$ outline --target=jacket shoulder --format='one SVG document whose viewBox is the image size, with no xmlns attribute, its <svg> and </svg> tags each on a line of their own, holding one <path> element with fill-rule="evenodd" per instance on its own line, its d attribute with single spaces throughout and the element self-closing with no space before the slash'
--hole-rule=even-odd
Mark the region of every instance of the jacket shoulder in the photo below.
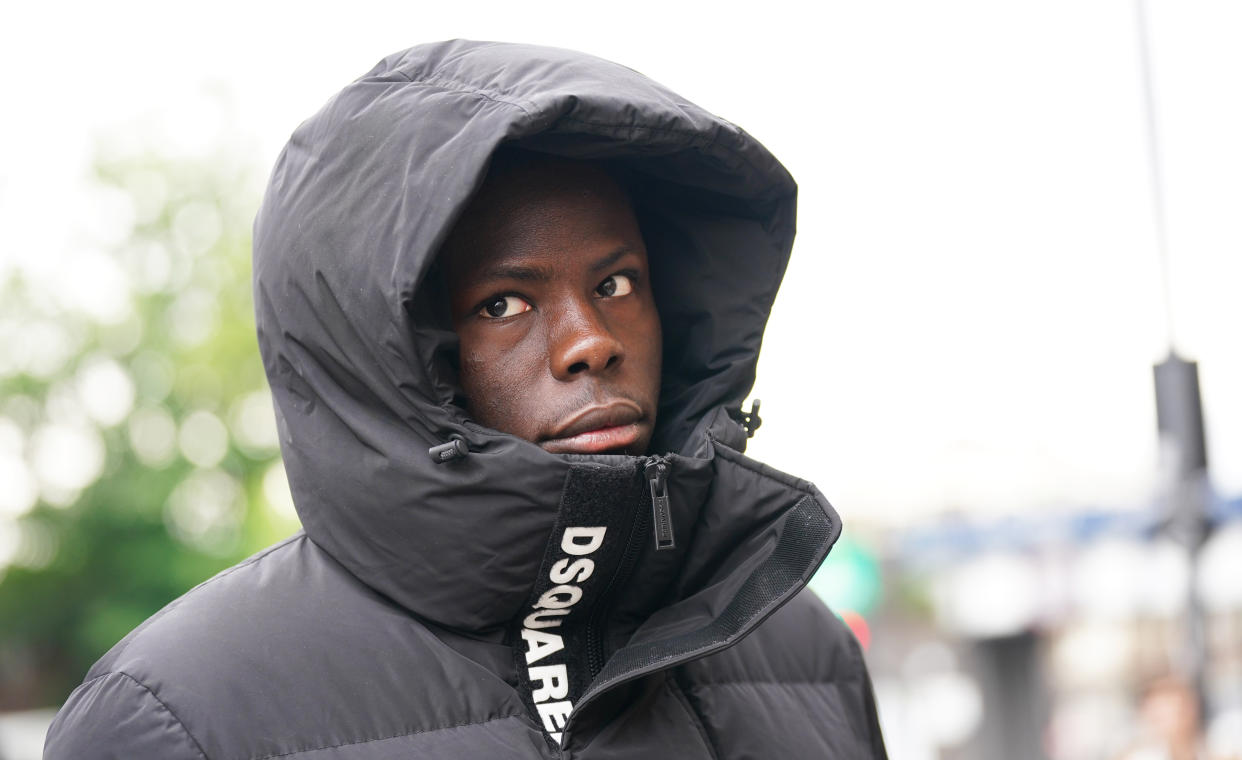
<svg viewBox="0 0 1242 760">
<path fill-rule="evenodd" d="M 58 715 L 49 734 L 48 747 L 88 746 L 106 723 L 123 742 L 165 741 L 171 750 L 47 755 L 51 757 L 183 757 L 172 750 L 174 739 L 210 758 L 253 758 L 295 754 L 321 748 L 386 740 L 525 714 L 518 697 L 491 669 L 455 651 L 412 616 L 356 579 L 302 534 L 217 575 L 179 598 L 134 631 L 102 658 Z"/>
<path fill-rule="evenodd" d="M 874 695 L 860 647 L 852 633 L 810 590 L 804 590 L 773 614 L 750 635 L 731 648 L 682 667 L 677 680 L 702 721 L 705 732 L 717 746 L 754 751 L 755 756 L 886 758 Z"/>
<path fill-rule="evenodd" d="M 855 681 L 867 674 L 860 647 L 849 628 L 809 590 L 804 590 L 779 609 L 750 635 L 731 648 L 687 666 L 693 680 L 706 683 L 743 682 L 834 682 Z"/>
<path fill-rule="evenodd" d="M 110 673 L 89 680 L 76 690 L 58 713 L 49 729 L 44 750 L 44 760 L 88 760 L 92 758 L 166 758 L 170 760 L 206 760 L 206 755 L 176 715 L 147 687 L 124 673 Z"/>
</svg>

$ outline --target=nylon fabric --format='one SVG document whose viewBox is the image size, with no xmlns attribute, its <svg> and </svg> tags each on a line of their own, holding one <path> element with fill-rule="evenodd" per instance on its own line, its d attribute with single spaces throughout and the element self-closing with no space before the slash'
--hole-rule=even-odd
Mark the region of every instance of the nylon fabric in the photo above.
<svg viewBox="0 0 1242 760">
<path fill-rule="evenodd" d="M 104 655 L 54 720 L 45 750 L 47 760 L 117 757 L 229 760 L 376 760 L 392 758 L 625 758 L 884 757 L 871 687 L 857 645 L 843 625 L 803 588 L 842 531 L 838 515 L 814 485 L 749 460 L 736 410 L 750 390 L 765 325 L 793 244 L 796 185 L 778 161 L 753 137 L 628 68 L 563 49 L 456 40 L 412 48 L 386 57 L 295 130 L 274 169 L 254 229 L 254 293 L 259 344 L 273 394 L 282 453 L 304 532 L 203 583 L 148 620 Z M 656 552 L 644 457 L 559 455 L 474 423 L 456 403 L 455 344 L 432 267 L 439 249 L 502 144 L 606 164 L 634 197 L 665 339 L 659 415 L 652 452 L 665 458 L 674 548 Z M 462 458 L 435 464 L 426 451 L 458 436 L 470 451 Z"/>
</svg>

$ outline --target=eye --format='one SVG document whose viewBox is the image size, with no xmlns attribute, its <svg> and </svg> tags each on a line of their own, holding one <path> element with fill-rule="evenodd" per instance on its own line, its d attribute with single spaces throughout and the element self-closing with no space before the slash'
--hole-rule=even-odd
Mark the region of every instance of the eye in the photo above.
<svg viewBox="0 0 1242 760">
<path fill-rule="evenodd" d="M 478 311 L 479 316 L 490 319 L 512 316 L 532 309 L 531 305 L 519 296 L 498 296 L 484 304 Z"/>
<path fill-rule="evenodd" d="M 596 289 L 596 293 L 604 298 L 623 296 L 633 292 L 634 282 L 632 276 L 625 274 L 614 274 L 605 279 Z"/>
</svg>

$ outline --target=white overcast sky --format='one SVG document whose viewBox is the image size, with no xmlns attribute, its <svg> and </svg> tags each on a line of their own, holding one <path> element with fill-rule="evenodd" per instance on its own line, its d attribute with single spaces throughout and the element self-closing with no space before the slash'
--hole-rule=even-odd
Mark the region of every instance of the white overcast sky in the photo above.
<svg viewBox="0 0 1242 760">
<path fill-rule="evenodd" d="M 209 152 L 216 143 L 249 145 L 265 171 L 295 125 L 385 54 L 424 41 L 456 37 L 534 42 L 581 49 L 634 67 L 749 130 L 780 156 L 800 182 L 800 238 L 768 332 L 757 388 L 766 421 L 750 452 L 816 482 L 852 523 L 908 523 L 948 509 L 995 513 L 1144 504 L 1155 479 L 1156 448 L 1151 366 L 1167 348 L 1132 0 L 725 2 L 405 2 L 299 3 L 211 2 L 13 4 L 0 25 L 0 267 L 50 268 L 75 243 L 77 226 L 100 223 L 82 179 L 97 135 L 139 132 L 173 150 Z M 1179 350 L 1200 363 L 1215 482 L 1227 496 L 1242 495 L 1242 81 L 1242 4 L 1233 1 L 1149 0 L 1159 124 L 1163 145 L 1175 321 Z M 234 113 L 222 116 L 212 93 L 222 93 Z"/>
</svg>

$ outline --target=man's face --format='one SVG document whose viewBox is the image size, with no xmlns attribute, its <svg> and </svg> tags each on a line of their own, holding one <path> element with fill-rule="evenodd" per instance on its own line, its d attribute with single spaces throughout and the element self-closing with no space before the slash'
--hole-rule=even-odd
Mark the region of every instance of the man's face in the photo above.
<svg viewBox="0 0 1242 760">
<path fill-rule="evenodd" d="M 646 250 L 631 206 L 623 191 L 602 171 L 588 165 L 549 160 L 507 170 L 490 178 L 458 222 L 444 248 L 454 328 L 460 339 L 460 380 L 471 416 L 482 424 L 515 435 L 556 453 L 646 453 L 654 429 L 661 370 L 661 328 L 650 285 Z"/>
</svg>

